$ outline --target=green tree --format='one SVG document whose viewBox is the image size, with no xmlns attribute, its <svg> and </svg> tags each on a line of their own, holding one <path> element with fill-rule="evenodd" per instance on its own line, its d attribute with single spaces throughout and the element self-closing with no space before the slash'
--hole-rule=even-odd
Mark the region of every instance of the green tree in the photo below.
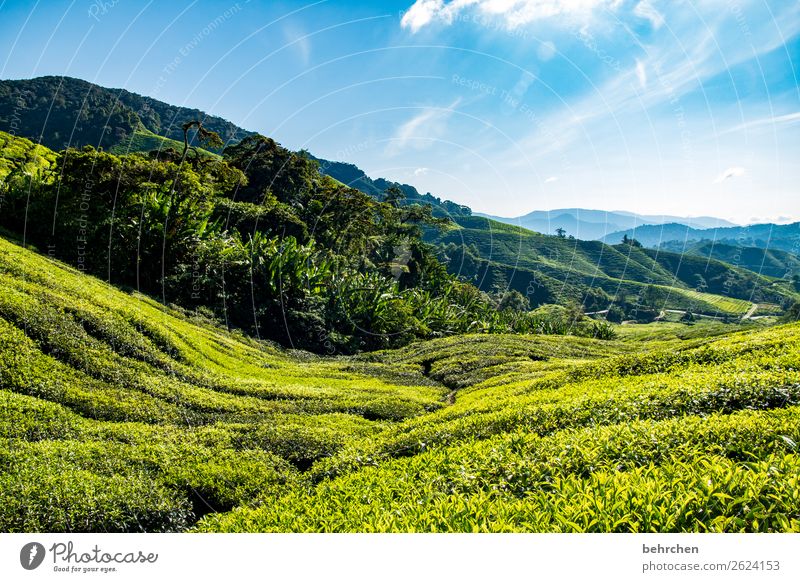
<svg viewBox="0 0 800 582">
<path fill-rule="evenodd" d="M 198 120 L 192 120 L 182 124 L 184 147 L 181 157 L 181 161 L 185 160 L 190 147 L 195 155 L 195 159 L 199 159 L 199 154 L 196 147 L 190 146 L 189 133 L 193 127 L 196 131 L 195 137 L 199 143 L 209 148 L 213 149 L 222 147 L 224 143 L 221 138 L 216 132 L 208 130 L 204 127 L 202 122 Z"/>
<path fill-rule="evenodd" d="M 657 309 L 662 300 L 662 295 L 659 289 L 654 285 L 651 284 L 646 286 L 642 296 L 642 301 L 645 306 L 653 309 Z"/>
</svg>

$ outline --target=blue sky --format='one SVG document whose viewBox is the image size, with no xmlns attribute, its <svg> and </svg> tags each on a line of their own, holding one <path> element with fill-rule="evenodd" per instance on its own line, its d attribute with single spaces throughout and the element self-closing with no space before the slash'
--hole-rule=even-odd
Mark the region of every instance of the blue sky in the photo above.
<svg viewBox="0 0 800 582">
<path fill-rule="evenodd" d="M 124 88 L 176 104 L 198 107 L 265 134 L 294 149 L 307 148 L 318 156 L 355 163 L 374 177 L 396 179 L 491 214 L 513 216 L 533 210 L 572 207 L 627 210 L 649 214 L 712 215 L 740 222 L 800 220 L 800 84 L 800 3 L 793 1 L 704 0 L 695 2 L 644 0 L 435 0 L 384 2 L 323 1 L 317 2 L 72 0 L 0 1 L 0 78 L 24 78 L 49 74 L 75 76 L 107 86 Z"/>
</svg>

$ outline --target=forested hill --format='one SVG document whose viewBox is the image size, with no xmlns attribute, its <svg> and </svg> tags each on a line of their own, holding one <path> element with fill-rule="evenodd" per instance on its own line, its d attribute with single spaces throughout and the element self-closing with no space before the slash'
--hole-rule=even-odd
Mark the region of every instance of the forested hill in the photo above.
<svg viewBox="0 0 800 582">
<path fill-rule="evenodd" d="M 390 181 L 382 178 L 372 179 L 360 168 L 353 164 L 342 162 L 337 162 L 311 156 L 319 163 L 320 172 L 333 178 L 351 187 L 378 198 L 382 197 L 384 192 L 393 187 L 399 189 L 403 194 L 407 202 L 411 203 L 430 204 L 437 216 L 469 216 L 473 213 L 470 207 L 447 200 L 443 200 L 429 193 L 421 194 L 413 185 Z"/>
<path fill-rule="evenodd" d="M 218 133 L 225 143 L 234 143 L 253 134 L 220 117 L 210 115 L 197 109 L 176 106 L 122 89 L 109 89 L 77 78 L 49 76 L 25 80 L 0 80 L 0 130 L 29 138 L 55 150 L 86 145 L 108 149 L 137 150 L 140 142 L 149 143 L 145 138 L 158 136 L 183 142 L 182 124 L 188 120 L 200 120 L 208 130 Z M 149 145 L 158 146 L 151 138 Z"/>
<path fill-rule="evenodd" d="M 54 150 L 89 145 L 120 153 L 177 147 L 184 137 L 182 126 L 188 120 L 200 120 L 206 129 L 218 133 L 227 146 L 255 134 L 221 118 L 194 108 L 180 107 L 122 89 L 106 88 L 77 78 L 48 76 L 25 80 L 0 80 L 0 130 L 30 139 Z M 413 186 L 378 178 L 373 180 L 355 165 L 323 159 L 307 154 L 319 163 L 321 172 L 349 186 L 377 198 L 392 186 L 400 189 L 408 201 L 432 205 L 439 216 L 454 215 L 459 216 L 471 214 L 471 208 L 449 201 L 444 201 L 428 193 L 422 195 Z M 203 147 L 219 154 L 223 148 Z"/>
</svg>

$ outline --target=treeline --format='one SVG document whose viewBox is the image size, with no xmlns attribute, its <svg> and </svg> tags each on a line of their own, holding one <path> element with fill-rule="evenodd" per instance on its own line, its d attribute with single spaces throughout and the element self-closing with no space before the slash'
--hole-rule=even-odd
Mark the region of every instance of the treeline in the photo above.
<svg viewBox="0 0 800 582">
<path fill-rule="evenodd" d="M 14 164 L 2 183 L 0 223 L 42 251 L 111 282 L 157 296 L 165 302 L 200 311 L 253 334 L 289 345 L 324 352 L 351 352 L 402 345 L 414 339 L 475 331 L 489 332 L 544 331 L 542 318 L 528 312 L 529 301 L 517 292 L 486 293 L 451 276 L 422 237 L 423 228 L 439 228 L 447 221 L 433 216 L 431 206 L 403 203 L 403 193 L 393 187 L 377 199 L 319 173 L 317 162 L 302 153 L 293 153 L 264 136 L 251 136 L 224 150 L 221 160 L 197 155 L 190 148 L 120 156 L 89 147 L 63 150 L 31 172 L 30 165 Z M 210 144 L 217 140 L 210 132 L 205 132 Z"/>
</svg>

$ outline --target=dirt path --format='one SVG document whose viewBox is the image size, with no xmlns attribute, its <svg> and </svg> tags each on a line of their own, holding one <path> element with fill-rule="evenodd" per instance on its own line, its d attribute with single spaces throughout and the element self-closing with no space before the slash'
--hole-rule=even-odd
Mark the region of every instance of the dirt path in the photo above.
<svg viewBox="0 0 800 582">
<path fill-rule="evenodd" d="M 758 308 L 760 306 L 756 303 L 753 303 L 750 308 L 745 315 L 743 315 L 741 319 L 744 320 L 751 319 L 754 314 Z"/>
</svg>

